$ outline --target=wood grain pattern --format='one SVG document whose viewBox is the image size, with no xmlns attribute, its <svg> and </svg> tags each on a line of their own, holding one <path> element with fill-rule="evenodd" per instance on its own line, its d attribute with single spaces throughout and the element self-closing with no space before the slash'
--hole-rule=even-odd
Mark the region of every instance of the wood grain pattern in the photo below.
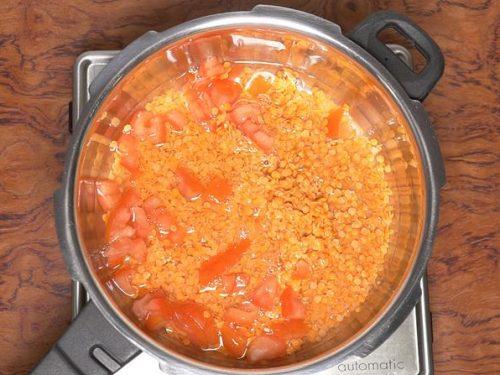
<svg viewBox="0 0 500 375">
<path fill-rule="evenodd" d="M 28 372 L 58 338 L 70 321 L 70 280 L 58 247 L 53 220 L 52 195 L 59 183 L 67 141 L 68 103 L 71 99 L 72 65 L 78 55 L 86 50 L 119 49 L 148 30 L 161 30 L 196 17 L 231 10 L 249 9 L 259 1 L 176 1 L 144 0 L 111 1 L 3 0 L 0 4 L 0 178 L 0 349 L 0 374 L 23 374 Z M 435 368 L 437 374 L 500 374 L 500 274 L 498 266 L 499 198 L 499 83 L 500 11 L 498 2 L 483 0 L 395 0 L 363 1 L 291 0 L 272 2 L 310 12 L 337 22 L 347 30 L 368 14 L 380 9 L 392 9 L 407 15 L 429 32 L 441 47 L 446 57 L 446 69 L 443 77 L 425 103 L 435 126 L 445 160 L 448 182 L 442 193 L 442 206 L 438 238 L 429 268 L 431 307 L 433 319 Z"/>
</svg>

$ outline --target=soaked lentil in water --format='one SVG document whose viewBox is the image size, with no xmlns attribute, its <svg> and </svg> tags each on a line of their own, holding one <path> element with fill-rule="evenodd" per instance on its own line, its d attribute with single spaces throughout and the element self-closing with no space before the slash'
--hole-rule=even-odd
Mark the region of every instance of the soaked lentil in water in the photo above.
<svg viewBox="0 0 500 375">
<path fill-rule="evenodd" d="M 171 335 L 185 344 L 254 362 L 269 360 L 294 352 L 306 343 L 318 341 L 363 303 L 382 270 L 390 236 L 393 213 L 389 200 L 391 193 L 385 175 L 389 171 L 376 140 L 362 133 L 351 120 L 348 104 L 332 102 L 314 81 L 301 79 L 295 72 L 234 64 L 208 59 L 181 90 L 168 89 L 153 98 L 134 113 L 123 128 L 123 136 L 109 145 L 116 156 L 110 180 L 98 182 L 98 199 L 105 213 L 108 245 L 102 253 L 112 278 L 109 284 L 133 300 L 132 311 L 142 326 L 153 334 Z"/>
</svg>

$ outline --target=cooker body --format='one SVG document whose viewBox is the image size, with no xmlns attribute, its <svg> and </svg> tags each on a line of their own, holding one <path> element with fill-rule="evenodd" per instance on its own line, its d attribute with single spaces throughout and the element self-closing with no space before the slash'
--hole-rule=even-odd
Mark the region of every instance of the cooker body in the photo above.
<svg viewBox="0 0 500 375">
<path fill-rule="evenodd" d="M 439 187 L 444 183 L 444 172 L 438 146 L 426 115 L 418 99 L 423 99 L 442 73 L 442 56 L 427 35 L 408 20 L 391 12 L 374 16 L 354 31 L 351 38 L 372 52 L 374 56 L 341 34 L 338 26 L 312 15 L 277 7 L 259 6 L 252 11 L 213 16 L 190 22 L 162 33 L 151 32 L 134 42 L 116 57 L 91 87 L 92 99 L 84 111 L 68 157 L 63 189 L 57 195 L 58 229 L 62 246 L 72 275 L 84 284 L 97 308 L 117 331 L 138 346 L 173 366 L 188 367 L 220 372 L 314 372 L 331 366 L 349 355 L 365 356 L 379 345 L 404 319 L 418 297 L 418 283 L 423 274 L 431 248 L 437 219 Z M 167 87 L 182 89 L 188 73 L 212 56 L 234 63 L 256 66 L 271 71 L 286 68 L 298 73 L 305 82 L 320 82 L 321 88 L 337 103 L 347 103 L 357 130 L 375 139 L 387 164 L 386 176 L 392 191 L 390 202 L 394 209 L 389 246 L 383 250 L 386 254 L 384 270 L 363 305 L 320 342 L 307 345 L 296 353 L 269 364 L 257 365 L 194 350 L 175 341 L 159 343 L 142 331 L 129 316 L 120 297 L 112 294 L 100 280 L 98 254 L 103 245 L 105 227 L 93 185 L 98 180 L 109 178 L 113 162 L 113 141 L 117 140 L 130 113 Z M 428 68 L 416 76 L 389 52 L 382 49 L 372 37 L 387 25 L 400 28 L 421 47 L 428 60 Z"/>
</svg>

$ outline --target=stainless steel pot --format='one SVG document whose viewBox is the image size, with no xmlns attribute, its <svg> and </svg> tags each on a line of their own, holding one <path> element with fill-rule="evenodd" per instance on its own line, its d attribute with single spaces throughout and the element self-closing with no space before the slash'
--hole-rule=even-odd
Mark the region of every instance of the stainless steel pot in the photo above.
<svg viewBox="0 0 500 375">
<path fill-rule="evenodd" d="M 373 14 L 346 37 L 337 25 L 307 13 L 279 7 L 258 6 L 251 11 L 219 14 L 191 21 L 160 33 L 149 32 L 132 43 L 114 58 L 91 86 L 91 100 L 83 111 L 67 157 L 63 186 L 56 194 L 56 216 L 59 239 L 71 276 L 85 285 L 92 300 L 53 349 L 34 370 L 34 374 L 104 374 L 115 371 L 143 349 L 172 368 L 225 373 L 314 373 L 333 366 L 347 356 L 365 356 L 383 342 L 401 323 L 415 304 L 420 292 L 418 286 L 430 254 L 438 216 L 439 190 L 446 180 L 438 144 L 421 103 L 442 74 L 444 63 L 440 50 L 427 34 L 406 18 L 391 12 Z M 197 56 L 179 52 L 176 48 L 187 40 L 216 35 L 221 44 L 215 46 L 225 58 L 242 62 L 257 62 L 286 66 L 319 78 L 337 100 L 350 103 L 353 119 L 383 145 L 384 154 L 392 169 L 390 178 L 396 214 L 394 221 L 394 234 L 384 272 L 359 313 L 352 314 L 342 327 L 321 342 L 301 349 L 297 354 L 263 365 L 254 365 L 198 353 L 173 343 L 161 346 L 130 320 L 99 280 L 92 259 L 92 251 L 99 247 L 103 225 L 101 217 L 94 211 L 77 204 L 81 177 L 106 178 L 110 168 L 109 140 L 115 138 L 120 131 L 114 124 L 154 90 L 198 62 Z M 418 74 L 414 73 L 377 39 L 377 34 L 386 27 L 394 27 L 412 41 L 427 59 L 427 66 Z M 306 51 L 296 47 L 304 40 L 309 47 Z M 242 38 L 251 38 L 252 43 L 237 43 Z M 232 49 L 224 48 L 224 41 L 231 41 Z"/>
</svg>

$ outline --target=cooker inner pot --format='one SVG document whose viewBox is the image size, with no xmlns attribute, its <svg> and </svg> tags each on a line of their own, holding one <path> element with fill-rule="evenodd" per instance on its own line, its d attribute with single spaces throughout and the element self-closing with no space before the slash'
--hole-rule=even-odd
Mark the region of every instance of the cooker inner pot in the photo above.
<svg viewBox="0 0 500 375">
<path fill-rule="evenodd" d="M 320 86 L 337 104 L 349 104 L 352 117 L 359 130 L 378 140 L 382 147 L 382 154 L 390 168 L 385 173 L 392 191 L 391 202 L 394 208 L 393 232 L 383 271 L 364 304 L 319 342 L 307 345 L 294 354 L 272 362 L 274 367 L 317 358 L 334 352 L 362 333 L 385 311 L 400 290 L 412 266 L 420 245 L 420 237 L 425 213 L 424 208 L 425 195 L 420 158 L 414 137 L 405 118 L 387 90 L 360 64 L 333 46 L 304 35 L 277 29 L 259 29 L 242 27 L 199 33 L 163 47 L 141 62 L 124 77 L 107 96 L 94 117 L 83 142 L 79 160 L 75 198 L 79 202 L 75 206 L 80 242 L 97 280 L 102 278 L 97 255 L 104 243 L 104 226 L 101 209 L 94 198 L 93 203 L 80 201 L 89 181 L 108 178 L 113 160 L 110 144 L 120 136 L 128 116 L 137 108 L 167 87 L 181 88 L 184 76 L 198 67 L 209 54 L 234 63 L 255 64 L 271 68 L 286 67 L 299 73 L 305 82 L 320 82 Z M 228 367 L 260 367 L 229 358 L 214 352 L 200 352 L 171 339 L 157 345 L 196 360 Z M 129 315 L 127 302 L 99 281 L 112 302 Z M 204 38 L 204 49 L 193 48 L 191 42 Z M 135 325 L 133 318 L 123 317 Z M 333 297 L 331 303 L 342 303 Z"/>
</svg>

